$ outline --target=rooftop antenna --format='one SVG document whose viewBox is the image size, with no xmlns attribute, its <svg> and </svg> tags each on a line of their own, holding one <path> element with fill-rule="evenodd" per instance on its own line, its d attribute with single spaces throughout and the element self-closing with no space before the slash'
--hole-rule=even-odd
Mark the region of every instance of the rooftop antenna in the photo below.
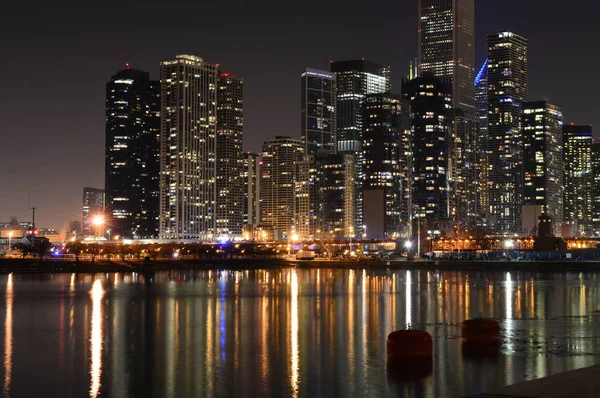
<svg viewBox="0 0 600 398">
<path fill-rule="evenodd" d="M 35 213 L 38 208 L 34 206 L 32 208 L 31 203 L 31 197 L 29 192 L 29 209 L 32 210 L 32 234 L 35 229 Z"/>
</svg>

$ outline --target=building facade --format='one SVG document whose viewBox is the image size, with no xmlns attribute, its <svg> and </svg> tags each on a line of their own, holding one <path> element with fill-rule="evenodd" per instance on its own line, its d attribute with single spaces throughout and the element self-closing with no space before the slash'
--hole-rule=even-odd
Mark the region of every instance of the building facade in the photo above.
<svg viewBox="0 0 600 398">
<path fill-rule="evenodd" d="M 419 0 L 418 9 L 418 24 L 419 44 L 418 65 L 420 73 L 431 73 L 452 85 L 452 91 L 453 107 L 473 113 L 475 109 L 473 88 L 475 57 L 475 13 L 474 0 Z"/>
<path fill-rule="evenodd" d="M 450 85 L 437 78 L 430 73 L 424 73 L 422 77 L 404 81 L 402 90 L 404 98 L 410 101 L 413 156 L 413 186 L 412 199 L 414 212 L 412 218 L 417 218 L 419 223 L 424 222 L 429 230 L 441 230 L 442 224 L 451 219 L 450 176 L 449 172 L 450 158 L 452 119 L 453 115 Z"/>
<path fill-rule="evenodd" d="M 291 236 L 294 225 L 295 195 L 295 185 L 296 163 L 304 160 L 304 141 L 282 136 L 278 136 L 273 139 L 265 141 L 262 148 L 261 215 L 262 225 L 273 228 L 280 237 Z"/>
<path fill-rule="evenodd" d="M 83 235 L 94 235 L 95 233 L 93 222 L 94 217 L 99 216 L 105 216 L 105 192 L 103 189 L 88 187 L 83 188 L 83 196 L 82 203 L 83 215 L 81 225 Z"/>
<path fill-rule="evenodd" d="M 308 68 L 301 74 L 301 138 L 304 143 L 305 154 L 314 156 L 321 152 L 326 153 L 335 153 L 336 149 L 336 111 L 335 107 L 336 89 L 336 79 L 335 75 L 329 72 Z"/>
<path fill-rule="evenodd" d="M 318 218 L 316 237 L 329 236 L 351 238 L 356 236 L 355 223 L 355 172 L 354 155 L 339 153 L 321 156 L 316 159 L 319 197 Z"/>
<path fill-rule="evenodd" d="M 257 240 L 255 235 L 258 227 L 261 223 L 261 176 L 262 162 L 260 154 L 248 152 L 245 156 L 244 169 L 244 201 L 243 220 L 245 227 L 245 239 Z"/>
<path fill-rule="evenodd" d="M 563 117 L 561 108 L 545 101 L 523 103 L 523 136 L 524 148 L 523 152 L 524 166 L 524 185 L 523 206 L 540 206 L 543 213 L 552 218 L 555 231 L 553 236 L 561 236 L 562 232 L 563 210 L 563 175 L 564 171 L 563 162 Z M 534 236 L 536 231 L 529 231 Z"/>
<path fill-rule="evenodd" d="M 594 177 L 592 188 L 592 210 L 593 236 L 600 236 L 600 142 L 596 141 L 592 145 L 591 157 L 592 169 L 592 173 Z"/>
<path fill-rule="evenodd" d="M 354 230 L 358 233 L 364 233 L 362 218 L 362 181 L 363 149 L 362 145 L 363 119 L 363 102 L 366 95 L 391 92 L 391 67 L 385 66 L 362 59 L 358 60 L 340 61 L 332 61 L 330 68 L 331 72 L 336 74 L 337 86 L 336 111 L 337 115 L 337 152 L 345 154 L 353 155 L 356 168 L 355 178 L 355 221 Z"/>
<path fill-rule="evenodd" d="M 522 220 L 521 214 L 523 199 L 523 143 L 522 132 L 523 104 L 527 99 L 527 82 L 528 66 L 527 39 L 511 32 L 501 32 L 487 35 L 488 57 L 488 140 L 487 145 L 488 151 L 489 181 L 488 185 L 491 226 L 496 233 L 503 234 L 521 233 Z"/>
<path fill-rule="evenodd" d="M 216 235 L 222 237 L 241 237 L 243 228 L 244 172 L 243 143 L 243 80 L 230 73 L 219 72 L 217 91 L 217 132 L 216 155 L 216 187 L 217 191 L 216 206 Z"/>
<path fill-rule="evenodd" d="M 402 143 L 405 136 L 410 130 L 410 119 L 409 104 L 398 95 L 386 94 L 372 94 L 366 96 L 363 103 L 363 220 L 368 238 L 383 239 L 407 237 L 409 220 L 401 218 L 406 212 L 402 209 L 403 201 L 403 147 Z"/>
<path fill-rule="evenodd" d="M 592 195 L 594 180 L 592 165 L 592 151 L 593 135 L 591 126 L 569 124 L 563 126 L 563 151 L 564 173 L 564 222 L 570 228 L 565 228 L 564 237 L 574 237 L 591 235 L 593 231 L 592 221 L 593 215 Z"/>
<path fill-rule="evenodd" d="M 485 222 L 478 222 L 480 227 L 487 227 L 487 214 L 489 214 L 489 195 L 488 191 L 489 171 L 487 150 L 488 142 L 488 108 L 487 104 L 488 76 L 488 62 L 487 58 L 476 76 L 474 83 L 476 108 L 477 126 L 477 143 L 476 147 L 477 153 L 476 171 L 478 180 L 477 197 L 477 204 L 480 215 L 480 220 L 485 220 Z"/>
<path fill-rule="evenodd" d="M 190 55 L 179 55 L 172 59 L 161 61 L 161 100 L 160 213 L 160 238 L 167 240 L 211 240 L 215 238 L 215 209 L 217 196 L 216 183 L 217 106 L 218 76 L 217 66 L 207 63 L 201 57 Z"/>
<path fill-rule="evenodd" d="M 120 235 L 125 238 L 152 238 L 158 236 L 159 196 L 159 144 L 160 112 L 160 82 L 150 80 L 148 73 L 132 69 L 128 67 L 116 73 L 106 85 L 105 185 L 106 199 L 106 224 L 115 236 Z"/>
</svg>

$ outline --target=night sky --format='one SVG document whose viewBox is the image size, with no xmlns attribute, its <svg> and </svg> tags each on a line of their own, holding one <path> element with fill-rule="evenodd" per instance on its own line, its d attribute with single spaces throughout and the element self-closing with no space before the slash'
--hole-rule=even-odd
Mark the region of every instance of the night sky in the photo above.
<svg viewBox="0 0 600 398">
<path fill-rule="evenodd" d="M 1 66 L 0 221 L 16 215 L 21 221 L 30 220 L 29 199 L 39 208 L 36 218 L 38 226 L 62 228 L 67 221 L 80 219 L 83 186 L 104 187 L 104 117 L 105 83 L 128 62 L 135 68 L 150 72 L 152 78 L 158 79 L 159 60 L 183 53 L 198 55 L 245 79 L 245 117 L 244 148 L 259 152 L 263 139 L 278 135 L 300 136 L 300 75 L 305 67 L 328 69 L 330 60 L 365 59 L 393 66 L 393 90 L 398 92 L 400 83 L 417 51 L 417 0 L 370 0 L 276 1 L 272 0 L 232 1 L 200 0 L 191 4 L 168 1 L 146 5 L 140 1 L 73 1 L 51 2 L 36 0 L 4 3 L 0 26 L 3 57 Z M 598 3 L 588 0 L 477 0 L 477 62 L 479 67 L 485 56 L 485 33 L 509 29 L 529 39 L 529 100 L 546 99 L 563 106 L 566 122 L 600 124 L 597 95 L 600 81 L 598 70 L 599 52 Z"/>
</svg>

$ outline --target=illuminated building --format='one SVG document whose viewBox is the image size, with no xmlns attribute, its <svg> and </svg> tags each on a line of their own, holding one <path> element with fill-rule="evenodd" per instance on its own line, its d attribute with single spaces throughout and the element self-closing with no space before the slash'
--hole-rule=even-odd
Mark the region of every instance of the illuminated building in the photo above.
<svg viewBox="0 0 600 398">
<path fill-rule="evenodd" d="M 592 165 L 592 126 L 574 125 L 563 125 L 563 148 L 564 170 L 564 215 L 565 223 L 572 226 L 571 234 L 563 234 L 564 237 L 572 237 L 590 234 L 592 230 L 592 214 L 593 210 L 592 203 L 592 192 L 594 180 Z"/>
<path fill-rule="evenodd" d="M 563 118 L 561 108 L 544 101 L 523 103 L 523 138 L 524 146 L 523 153 L 524 183 L 523 206 L 540 206 L 543 213 L 552 218 L 554 227 L 554 236 L 561 236 L 562 232 L 563 208 L 563 143 L 562 130 Z M 537 224 L 537 217 L 533 217 L 536 224 Z"/>
<path fill-rule="evenodd" d="M 355 212 L 355 167 L 353 155 L 340 153 L 320 156 L 316 160 L 318 176 L 319 203 L 317 229 L 326 234 L 333 232 L 337 236 L 349 238 L 357 235 L 354 216 Z"/>
<path fill-rule="evenodd" d="M 451 89 L 448 84 L 429 73 L 424 73 L 422 77 L 404 81 L 402 89 L 404 98 L 410 101 L 412 137 L 413 143 L 413 186 L 412 199 L 414 212 L 413 217 L 426 220 L 429 230 L 441 230 L 441 222 L 450 220 L 450 196 L 449 153 L 451 141 L 452 115 Z"/>
<path fill-rule="evenodd" d="M 510 32 L 501 32 L 487 35 L 488 61 L 488 140 L 487 144 L 488 152 L 489 180 L 488 185 L 491 226 L 497 233 L 508 234 L 521 233 L 521 214 L 523 199 L 523 146 L 522 131 L 523 103 L 527 98 L 527 78 L 528 68 L 527 39 Z"/>
<path fill-rule="evenodd" d="M 593 142 L 592 147 L 591 153 L 592 171 L 594 178 L 592 189 L 592 211 L 593 233 L 596 236 L 600 236 L 600 142 Z"/>
<path fill-rule="evenodd" d="M 408 101 L 403 100 L 400 96 L 391 94 L 373 94 L 365 96 L 363 105 L 363 221 L 367 228 L 367 237 L 376 239 L 397 238 L 401 236 L 407 236 L 409 219 L 401 217 L 408 212 L 403 207 L 403 182 L 403 168 L 406 162 L 402 143 L 405 135 L 410 135 L 410 117 Z"/>
<path fill-rule="evenodd" d="M 294 232 L 304 238 L 309 238 L 314 236 L 316 231 L 317 213 L 319 204 L 317 182 L 317 174 L 314 156 L 308 155 L 296 161 L 294 169 L 294 192 L 295 196 L 294 205 Z"/>
<path fill-rule="evenodd" d="M 331 62 L 330 71 L 336 74 L 337 86 L 336 110 L 337 114 L 337 151 L 340 153 L 353 155 L 356 169 L 355 176 L 355 221 L 354 230 L 358 233 L 363 233 L 362 228 L 362 162 L 363 156 L 362 152 L 363 112 L 362 103 L 366 95 L 391 92 L 391 83 L 390 79 L 391 67 L 378 64 L 362 59 L 361 60 L 337 61 Z"/>
<path fill-rule="evenodd" d="M 90 235 L 94 234 L 93 217 L 99 214 L 104 215 L 105 207 L 105 191 L 102 189 L 88 187 L 83 188 L 83 198 L 82 202 L 83 206 L 82 231 L 84 235 Z"/>
<path fill-rule="evenodd" d="M 474 46 L 474 21 L 475 17 L 474 0 L 419 0 L 418 9 L 419 14 L 418 19 L 419 49 L 418 61 L 420 73 L 432 73 L 437 77 L 452 85 L 453 107 L 474 113 L 474 95 L 473 90 L 475 53 Z"/>
<path fill-rule="evenodd" d="M 215 225 L 216 187 L 217 99 L 218 75 L 217 66 L 204 62 L 202 58 L 191 55 L 179 55 L 174 58 L 161 62 L 161 135 L 160 200 L 160 238 L 180 240 L 214 240 Z"/>
<path fill-rule="evenodd" d="M 159 139 L 160 117 L 160 82 L 149 80 L 149 73 L 128 68 L 114 74 L 106 86 L 106 134 L 105 157 L 105 181 L 107 226 L 114 234 L 129 238 L 152 238 L 158 236 L 159 190 Z"/>
<path fill-rule="evenodd" d="M 488 111 L 487 106 L 488 74 L 488 61 L 487 58 L 476 76 L 474 83 L 476 108 L 476 114 L 478 122 L 477 141 L 477 159 L 476 174 L 478 179 L 477 198 L 478 211 L 484 215 L 489 213 L 489 205 L 488 188 L 489 172 L 487 151 L 488 129 Z"/>
<path fill-rule="evenodd" d="M 220 72 L 218 77 L 217 102 L 216 184 L 217 188 L 216 211 L 216 236 L 228 236 L 233 237 L 242 235 L 243 223 L 242 217 L 244 194 L 243 187 L 244 161 L 242 148 L 243 130 L 243 80 L 230 73 Z"/>
<path fill-rule="evenodd" d="M 273 228 L 279 237 L 283 235 L 290 236 L 294 225 L 295 193 L 295 185 L 296 163 L 304 159 L 304 141 L 282 136 L 278 136 L 264 142 L 262 150 L 261 213 L 261 221 L 262 225 Z"/>
<path fill-rule="evenodd" d="M 335 75 L 329 72 L 307 68 L 301 77 L 302 90 L 301 91 L 301 134 L 305 152 L 308 155 L 315 155 L 320 152 L 329 153 L 335 153 L 336 139 L 336 115 L 335 108 L 336 86 L 336 79 Z"/>
<path fill-rule="evenodd" d="M 248 152 L 244 158 L 244 202 L 243 221 L 245 225 L 245 230 L 249 233 L 249 237 L 253 237 L 257 227 L 261 224 L 261 175 L 262 163 L 260 154 Z"/>
</svg>

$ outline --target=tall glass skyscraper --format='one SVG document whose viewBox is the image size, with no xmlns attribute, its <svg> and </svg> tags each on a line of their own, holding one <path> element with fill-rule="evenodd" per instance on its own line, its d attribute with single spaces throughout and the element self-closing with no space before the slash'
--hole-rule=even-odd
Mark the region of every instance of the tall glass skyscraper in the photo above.
<svg viewBox="0 0 600 398">
<path fill-rule="evenodd" d="M 353 227 L 356 234 L 364 233 L 363 229 L 362 212 L 363 150 L 363 103 L 365 96 L 390 92 L 391 88 L 390 74 L 391 70 L 390 66 L 385 66 L 362 59 L 358 60 L 340 61 L 333 61 L 330 66 L 331 72 L 335 73 L 337 81 L 337 97 L 336 101 L 337 121 L 337 151 L 344 154 L 353 155 L 356 169 L 355 177 L 356 189 L 354 195 L 356 205 L 354 211 L 355 223 Z"/>
<path fill-rule="evenodd" d="M 160 207 L 160 238 L 165 239 L 190 240 L 213 240 L 215 231 L 216 177 L 217 110 L 217 97 L 218 75 L 217 66 L 206 63 L 201 57 L 190 55 L 179 55 L 172 59 L 161 61 L 161 127 Z"/>
<path fill-rule="evenodd" d="M 489 200 L 491 219 L 491 225 L 497 233 L 506 234 L 521 233 L 522 226 L 523 182 L 523 141 L 522 137 L 523 117 L 523 104 L 527 99 L 528 63 L 528 54 L 527 39 L 512 32 L 501 32 L 487 35 L 488 61 L 488 135 L 487 150 L 489 169 Z"/>
<path fill-rule="evenodd" d="M 243 210 L 244 188 L 243 176 L 244 172 L 243 143 L 243 79 L 230 73 L 220 72 L 218 77 L 217 100 L 217 119 L 216 176 L 217 191 L 216 208 L 216 235 L 223 237 L 242 237 L 243 223 Z"/>
<path fill-rule="evenodd" d="M 419 15 L 418 24 L 419 42 L 418 65 L 420 73 L 429 72 L 451 84 L 452 90 L 453 107 L 473 113 L 475 108 L 473 88 L 475 55 L 474 45 L 475 19 L 474 0 L 419 0 L 418 9 Z"/>
<path fill-rule="evenodd" d="M 479 214 L 485 214 L 489 213 L 489 200 L 488 189 L 489 171 L 487 151 L 488 133 L 488 107 L 487 103 L 488 79 L 488 62 L 487 58 L 476 76 L 474 83 L 475 93 L 477 124 L 477 144 L 476 148 L 477 154 L 476 173 L 478 181 L 477 196 L 477 203 Z"/>
<path fill-rule="evenodd" d="M 160 85 L 158 81 L 150 81 L 148 73 L 128 67 L 116 73 L 106 85 L 106 134 L 105 159 L 106 228 L 111 230 L 113 236 L 135 239 L 154 238 L 158 236 L 159 196 L 159 157 L 160 113 Z"/>
<path fill-rule="evenodd" d="M 570 124 L 563 127 L 564 185 L 564 213 L 565 223 L 569 226 L 573 226 L 562 236 L 567 237 L 575 237 L 585 235 L 590 235 L 593 229 L 592 223 L 593 215 L 593 200 L 592 196 L 594 180 L 592 158 L 592 151 L 593 135 L 591 126 Z"/>
<path fill-rule="evenodd" d="M 523 154 L 524 164 L 524 194 L 523 199 L 524 211 L 532 206 L 541 208 L 541 212 L 552 217 L 555 236 L 561 236 L 562 231 L 563 211 L 563 121 L 562 111 L 560 107 L 544 101 L 524 102 L 523 132 L 524 150 Z M 537 217 L 533 217 L 533 225 L 537 225 Z"/>
<path fill-rule="evenodd" d="M 336 153 L 336 111 L 335 107 L 336 87 L 336 79 L 335 75 L 329 72 L 308 68 L 301 74 L 301 138 L 304 143 L 306 155 L 315 155 L 320 152 L 325 153 Z"/>
</svg>

